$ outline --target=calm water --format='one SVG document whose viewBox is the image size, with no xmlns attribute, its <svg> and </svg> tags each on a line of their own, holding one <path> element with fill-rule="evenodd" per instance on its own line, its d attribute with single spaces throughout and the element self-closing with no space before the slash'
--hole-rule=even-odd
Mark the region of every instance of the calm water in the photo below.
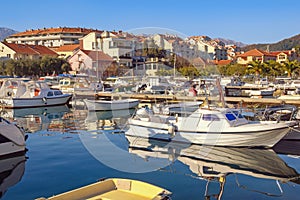
<svg viewBox="0 0 300 200">
<path fill-rule="evenodd" d="M 223 199 L 295 199 L 299 196 L 300 188 L 300 179 L 298 179 L 300 171 L 300 159 L 299 155 L 300 143 L 296 142 L 286 144 L 282 143 L 275 149 L 278 153 L 272 150 L 256 149 L 224 148 L 208 148 L 195 145 L 166 143 L 162 142 L 143 140 L 139 138 L 127 138 L 117 130 L 123 128 L 127 117 L 133 112 L 119 113 L 90 113 L 82 108 L 69 108 L 61 106 L 44 109 L 28 109 L 3 112 L 2 115 L 14 119 L 17 123 L 25 128 L 28 133 L 26 160 L 24 165 L 24 156 L 19 156 L 20 160 L 5 160 L 12 165 L 11 169 L 0 172 L 2 181 L 0 186 L 3 200 L 14 200 L 19 199 L 26 200 L 34 199 L 42 196 L 46 197 L 92 183 L 101 178 L 118 177 L 142 180 L 165 188 L 173 192 L 172 199 L 204 199 L 206 195 L 214 199 L 212 195 L 221 193 Z M 113 116 L 117 118 L 113 121 L 104 120 Z M 285 155 L 290 152 L 296 155 Z M 289 148 L 282 148 L 285 144 Z M 282 180 L 276 183 L 277 179 Z M 2 160 L 2 165 L 6 162 Z"/>
</svg>

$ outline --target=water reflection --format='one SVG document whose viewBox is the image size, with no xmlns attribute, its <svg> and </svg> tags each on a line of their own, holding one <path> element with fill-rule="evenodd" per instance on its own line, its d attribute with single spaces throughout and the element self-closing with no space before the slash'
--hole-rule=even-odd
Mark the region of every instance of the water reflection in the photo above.
<svg viewBox="0 0 300 200">
<path fill-rule="evenodd" d="M 160 158 L 168 159 L 172 163 L 178 161 L 186 165 L 192 173 L 193 176 L 207 181 L 205 195 L 208 200 L 211 197 L 220 198 L 224 191 L 224 187 L 228 176 L 235 176 L 236 182 L 239 187 L 271 196 L 278 196 L 282 195 L 282 189 L 280 183 L 287 183 L 287 182 L 299 184 L 300 183 L 299 174 L 296 170 L 289 166 L 271 149 L 259 149 L 237 148 L 212 147 L 196 145 L 192 145 L 185 147 L 181 144 L 170 142 L 165 142 L 157 140 L 152 140 L 134 137 L 130 136 L 126 136 L 129 142 L 129 152 L 142 158 L 143 158 L 146 163 L 149 159 Z M 240 183 L 237 175 L 241 174 L 253 177 L 257 183 L 260 179 L 267 179 L 276 181 L 274 185 L 279 188 L 274 189 L 274 192 L 262 191 L 262 188 L 252 189 Z"/>
<path fill-rule="evenodd" d="M 67 113 L 70 113 L 71 111 L 69 107 L 65 105 L 60 106 L 44 107 L 17 109 L 9 109 L 3 110 L 1 115 L 6 117 L 12 121 L 16 122 L 19 126 L 23 127 L 26 132 L 30 132 L 32 133 L 43 130 L 56 129 L 62 126 L 63 120 Z"/>
<path fill-rule="evenodd" d="M 135 111 L 135 109 L 125 109 L 121 110 L 101 111 L 89 111 L 87 112 L 87 116 L 85 120 L 85 124 L 88 130 L 105 130 L 118 129 L 122 129 L 124 124 L 127 122 L 128 118 L 132 116 L 132 115 Z"/>
<path fill-rule="evenodd" d="M 0 159 L 0 198 L 2 197 L 9 188 L 15 185 L 21 180 L 25 170 L 25 162 L 26 160 L 25 153 L 20 153 L 13 156 L 5 157 L 4 157 Z"/>
</svg>

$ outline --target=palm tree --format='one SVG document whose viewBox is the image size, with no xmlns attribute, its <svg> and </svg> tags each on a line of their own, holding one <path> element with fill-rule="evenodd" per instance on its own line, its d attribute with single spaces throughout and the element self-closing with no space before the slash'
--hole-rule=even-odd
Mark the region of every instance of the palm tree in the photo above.
<svg viewBox="0 0 300 200">
<path fill-rule="evenodd" d="M 294 71 L 298 69 L 299 67 L 299 62 L 296 60 L 292 61 L 287 61 L 283 63 L 283 69 L 285 70 L 288 75 L 288 77 L 291 77 Z"/>
<path fill-rule="evenodd" d="M 248 64 L 248 68 L 247 70 L 249 74 L 255 74 L 257 77 L 263 74 L 264 70 L 264 66 L 262 62 L 260 61 L 252 61 Z"/>
</svg>

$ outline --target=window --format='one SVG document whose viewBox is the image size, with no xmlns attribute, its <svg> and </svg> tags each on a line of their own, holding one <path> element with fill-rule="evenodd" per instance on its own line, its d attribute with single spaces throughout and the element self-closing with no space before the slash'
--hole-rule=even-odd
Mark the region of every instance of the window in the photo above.
<svg viewBox="0 0 300 200">
<path fill-rule="evenodd" d="M 59 90 L 55 91 L 54 90 L 54 95 L 57 96 L 62 95 L 62 92 Z"/>
<path fill-rule="evenodd" d="M 225 115 L 228 120 L 231 121 L 236 120 L 236 116 L 232 113 L 226 113 Z"/>
<path fill-rule="evenodd" d="M 53 92 L 51 91 L 50 90 L 47 94 L 47 96 L 53 96 Z"/>
<path fill-rule="evenodd" d="M 7 54 L 7 58 L 11 58 L 11 54 Z"/>
<path fill-rule="evenodd" d="M 203 114 L 202 120 L 203 119 L 205 121 L 220 121 L 219 117 L 217 115 L 213 114 Z"/>
</svg>

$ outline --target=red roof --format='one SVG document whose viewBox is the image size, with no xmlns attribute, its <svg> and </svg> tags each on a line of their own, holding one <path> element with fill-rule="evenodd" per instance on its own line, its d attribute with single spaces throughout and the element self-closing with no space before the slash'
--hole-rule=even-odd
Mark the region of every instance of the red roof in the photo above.
<svg viewBox="0 0 300 200">
<path fill-rule="evenodd" d="M 101 51 L 97 51 L 85 50 L 80 50 L 84 53 L 94 60 L 110 61 L 111 63 L 113 60 L 111 56 L 110 58 L 110 56 L 106 54 Z"/>
<path fill-rule="evenodd" d="M 64 45 L 54 49 L 54 51 L 59 52 L 69 51 L 73 51 L 79 49 L 80 45 L 78 44 L 72 44 L 68 45 Z"/>
<path fill-rule="evenodd" d="M 250 50 L 244 53 L 237 56 L 238 57 L 244 57 L 253 56 L 257 57 L 262 56 L 273 56 L 273 57 L 275 56 L 271 53 L 266 52 L 261 50 L 255 49 L 251 49 L 253 50 Z"/>
<path fill-rule="evenodd" d="M 220 65 L 226 65 L 231 64 L 232 60 L 217 60 L 216 59 L 215 64 Z"/>
<path fill-rule="evenodd" d="M 57 33 L 76 33 L 85 34 L 85 35 L 91 32 L 97 32 L 101 33 L 104 31 L 94 30 L 96 29 L 79 28 L 61 27 L 57 27 L 59 28 L 46 28 L 33 30 L 33 29 L 25 31 L 26 32 L 21 32 L 11 35 L 10 37 L 28 36 L 33 35 L 43 35 Z"/>
<path fill-rule="evenodd" d="M 14 51 L 19 54 L 37 55 L 50 55 L 57 56 L 57 53 L 56 53 L 50 49 L 44 46 L 39 45 L 35 45 L 19 44 L 3 42 L 4 46 L 5 45 Z"/>
</svg>

